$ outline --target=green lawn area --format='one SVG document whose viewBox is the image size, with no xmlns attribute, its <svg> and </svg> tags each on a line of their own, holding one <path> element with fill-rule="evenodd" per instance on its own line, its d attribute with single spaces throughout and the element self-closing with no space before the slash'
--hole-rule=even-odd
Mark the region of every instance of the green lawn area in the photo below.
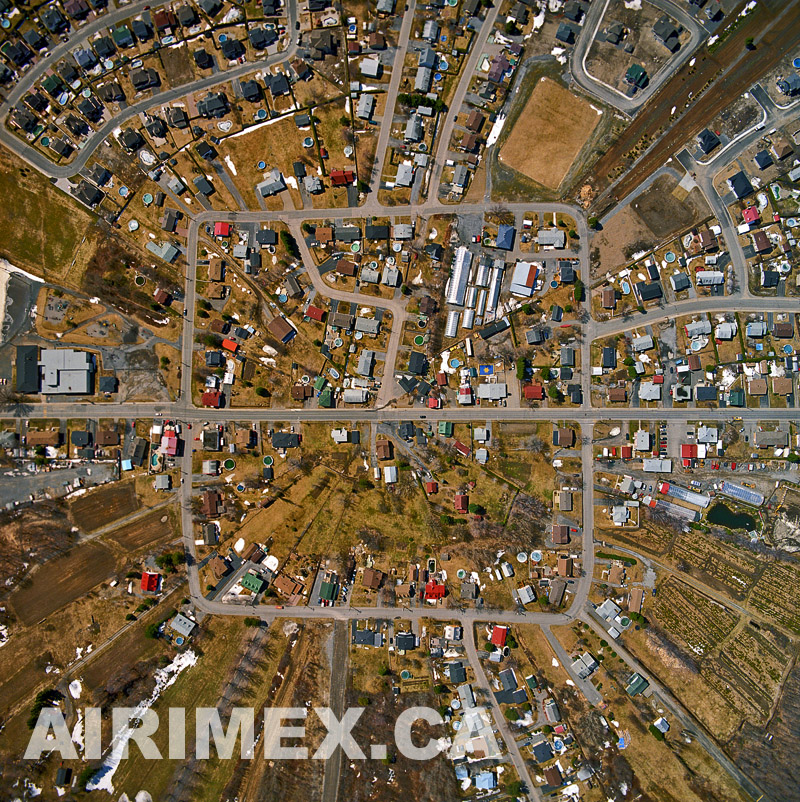
<svg viewBox="0 0 800 802">
<path fill-rule="evenodd" d="M 0 209 L 0 216 L 5 234 L 0 249 L 0 255 L 16 266 L 40 275 L 59 275 L 64 273 L 85 233 L 94 220 L 94 216 L 51 184 L 50 181 L 3 148 L 0 152 L 0 194 L 4 199 Z"/>
</svg>

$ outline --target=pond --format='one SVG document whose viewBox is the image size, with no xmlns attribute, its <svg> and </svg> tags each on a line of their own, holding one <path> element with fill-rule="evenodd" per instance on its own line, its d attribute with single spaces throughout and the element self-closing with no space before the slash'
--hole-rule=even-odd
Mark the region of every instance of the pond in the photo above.
<svg viewBox="0 0 800 802">
<path fill-rule="evenodd" d="M 707 516 L 707 521 L 710 523 L 723 526 L 730 529 L 744 529 L 749 531 L 757 528 L 757 522 L 752 516 L 746 513 L 739 512 L 735 512 L 723 503 L 716 503 L 710 510 Z"/>
</svg>

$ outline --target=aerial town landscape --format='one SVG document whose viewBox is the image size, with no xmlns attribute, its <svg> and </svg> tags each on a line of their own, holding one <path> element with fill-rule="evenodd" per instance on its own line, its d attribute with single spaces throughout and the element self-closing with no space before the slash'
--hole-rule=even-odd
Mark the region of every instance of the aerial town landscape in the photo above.
<svg viewBox="0 0 800 802">
<path fill-rule="evenodd" d="M 799 800 L 800 646 L 800 3 L 794 0 L 225 0 L 0 0 L 0 461 L 0 800 L 360 802 L 490 800 L 745 802 Z M 404 720 L 415 750 L 433 743 L 432 756 L 415 759 L 399 735 Z M 185 716 L 185 737 L 175 749 L 174 710 Z M 249 736 L 239 710 L 252 710 Z"/>
</svg>

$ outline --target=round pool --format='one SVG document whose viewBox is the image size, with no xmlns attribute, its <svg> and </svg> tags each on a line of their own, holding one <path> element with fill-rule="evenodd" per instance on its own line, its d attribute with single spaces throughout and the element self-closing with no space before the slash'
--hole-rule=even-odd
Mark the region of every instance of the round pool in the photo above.
<svg viewBox="0 0 800 802">
<path fill-rule="evenodd" d="M 350 247 L 351 252 L 356 253 L 360 251 L 361 247 L 360 242 L 353 242 Z"/>
<path fill-rule="evenodd" d="M 137 220 L 133 219 L 131 220 L 130 220 L 128 224 L 128 228 L 130 232 L 134 232 L 138 230 L 139 228 L 139 224 Z"/>
<path fill-rule="evenodd" d="M 793 353 L 793 349 L 792 346 L 787 344 L 783 346 L 783 350 L 785 354 L 789 355 Z"/>
<path fill-rule="evenodd" d="M 458 358 L 454 358 L 449 361 L 450 368 L 451 367 L 455 369 L 459 368 L 461 366 L 461 362 Z"/>
<path fill-rule="evenodd" d="M 420 346 L 424 344 L 424 338 L 422 335 L 418 335 L 414 337 L 414 341 L 415 345 Z"/>
<path fill-rule="evenodd" d="M 228 40 L 226 39 L 228 38 L 226 34 L 220 34 L 219 37 L 219 42 L 221 43 L 223 43 Z"/>
<path fill-rule="evenodd" d="M 127 197 L 129 193 L 129 189 L 125 186 L 121 186 L 118 191 L 120 196 L 124 198 L 125 197 Z"/>
<path fill-rule="evenodd" d="M 358 331 L 354 333 L 354 339 L 358 341 L 362 339 L 363 337 L 363 332 Z"/>
<path fill-rule="evenodd" d="M 281 303 L 286 303 L 288 299 L 288 296 L 284 293 L 282 293 L 278 295 L 278 301 Z"/>
<path fill-rule="evenodd" d="M 448 64 L 447 60 L 443 58 L 441 58 L 439 64 L 439 68 L 442 72 L 447 70 L 449 65 Z"/>
<path fill-rule="evenodd" d="M 425 329 L 427 326 L 428 321 L 426 317 L 420 317 L 417 321 L 417 326 L 421 329 Z"/>
<path fill-rule="evenodd" d="M 454 731 L 459 731 L 462 725 L 462 723 L 460 720 L 456 720 L 452 722 L 452 726 Z"/>
<path fill-rule="evenodd" d="M 135 284 L 140 287 L 144 285 L 146 281 L 145 277 L 141 275 L 137 275 L 135 278 Z"/>
<path fill-rule="evenodd" d="M 554 739 L 553 744 L 553 748 L 557 751 L 561 751 L 564 747 L 563 741 L 560 739 Z"/>
<path fill-rule="evenodd" d="M 400 675 L 401 679 L 405 680 L 409 680 L 412 676 L 410 671 L 409 671 L 405 669 L 403 670 L 402 670 Z"/>
<path fill-rule="evenodd" d="M 309 148 L 313 147 L 314 141 L 312 137 L 307 137 L 303 139 L 302 144 L 304 148 Z"/>
<path fill-rule="evenodd" d="M 91 89 L 87 87 L 87 88 L 83 89 L 81 93 L 84 98 L 89 98 L 91 95 Z"/>
<path fill-rule="evenodd" d="M 528 556 L 527 552 L 522 551 L 517 554 L 517 561 L 520 563 L 524 563 L 528 560 Z"/>
<path fill-rule="evenodd" d="M 0 21 L 0 27 L 1 27 L 6 30 L 10 28 L 11 26 L 11 21 L 5 18 Z"/>
<path fill-rule="evenodd" d="M 440 72 L 436 72 L 434 75 L 434 79 L 437 83 L 438 82 L 442 80 L 442 76 Z"/>
<path fill-rule="evenodd" d="M 224 461 L 223 465 L 226 470 L 232 470 L 234 469 L 236 464 L 234 459 L 229 458 Z"/>
<path fill-rule="evenodd" d="M 271 456 L 265 456 L 262 461 L 264 465 L 268 467 L 274 464 L 274 458 Z"/>
<path fill-rule="evenodd" d="M 460 579 L 464 579 L 466 576 L 466 571 L 463 569 L 459 569 L 457 572 L 457 577 Z"/>
<path fill-rule="evenodd" d="M 338 380 L 340 377 L 338 370 L 332 367 L 330 368 L 329 369 L 329 373 L 331 377 L 335 380 Z"/>
<path fill-rule="evenodd" d="M 153 454 L 151 457 L 151 466 L 153 467 L 157 467 L 159 459 L 158 454 Z"/>
<path fill-rule="evenodd" d="M 800 69 L 800 58 L 795 58 L 792 63 L 794 68 L 796 69 Z"/>
<path fill-rule="evenodd" d="M 154 199 L 153 195 L 149 193 L 145 193 L 142 197 L 143 205 L 148 206 L 152 204 Z"/>
<path fill-rule="evenodd" d="M 554 280 L 553 279 L 550 283 L 550 287 L 554 289 L 556 289 L 558 286 L 558 281 Z"/>
<path fill-rule="evenodd" d="M 267 115 L 267 111 L 264 109 L 259 109 L 256 113 L 256 117 L 258 120 L 262 120 L 266 119 Z"/>
<path fill-rule="evenodd" d="M 537 563 L 542 560 L 542 552 L 537 550 L 531 552 L 530 558 L 532 562 Z"/>
<path fill-rule="evenodd" d="M 183 645 L 185 639 L 181 636 L 177 636 L 175 639 L 175 643 L 178 647 L 179 646 Z"/>
<path fill-rule="evenodd" d="M 242 483 L 238 483 L 240 484 L 237 484 L 236 488 L 238 492 L 243 492 L 245 488 L 245 487 Z"/>
<path fill-rule="evenodd" d="M 453 699 L 450 704 L 451 709 L 456 710 L 460 709 L 461 707 L 461 703 L 459 699 Z M 460 724 L 460 722 L 455 722 L 454 723 L 454 727 L 456 723 Z"/>
<path fill-rule="evenodd" d="M 338 337 L 334 340 L 333 344 L 335 348 L 340 348 L 343 344 L 343 340 Z"/>
<path fill-rule="evenodd" d="M 701 341 L 695 340 L 691 342 L 691 349 L 694 351 L 700 351 L 704 347 L 705 343 Z"/>
<path fill-rule="evenodd" d="M 798 219 L 793 217 L 792 218 L 788 218 L 786 222 L 788 226 L 793 228 L 798 226 Z"/>
<path fill-rule="evenodd" d="M 258 162 L 257 167 L 260 170 L 264 170 L 266 166 L 266 164 L 263 160 Z"/>
<path fill-rule="evenodd" d="M 50 141 L 49 137 L 44 136 L 46 137 L 42 137 L 41 142 L 42 146 L 44 147 L 48 147 L 50 143 Z"/>
<path fill-rule="evenodd" d="M 671 251 L 668 251 L 665 255 L 665 260 L 670 264 L 675 262 L 677 257 L 675 253 Z"/>
</svg>

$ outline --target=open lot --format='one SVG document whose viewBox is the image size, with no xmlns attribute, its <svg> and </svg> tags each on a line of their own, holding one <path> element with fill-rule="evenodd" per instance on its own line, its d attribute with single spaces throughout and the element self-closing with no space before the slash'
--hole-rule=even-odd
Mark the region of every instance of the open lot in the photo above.
<svg viewBox="0 0 800 802">
<path fill-rule="evenodd" d="M 543 77 L 536 85 L 512 131 L 502 148 L 499 157 L 502 162 L 535 181 L 551 189 L 556 189 L 567 174 L 574 160 L 600 120 L 600 115 L 589 103 L 574 95 L 554 81 Z"/>
<path fill-rule="evenodd" d="M 160 542 L 167 543 L 177 537 L 175 513 L 166 507 L 153 511 L 115 530 L 108 535 L 107 539 L 113 542 L 127 553 L 134 552 L 151 546 Z"/>
<path fill-rule="evenodd" d="M 119 518 L 126 516 L 136 511 L 139 507 L 139 503 L 132 480 L 113 484 L 88 493 L 70 502 L 70 514 L 76 524 L 85 531 L 90 532 L 108 524 Z"/>
<path fill-rule="evenodd" d="M 0 193 L 4 199 L 0 215 L 5 233 L 0 251 L 0 255 L 15 265 L 49 277 L 61 276 L 72 260 L 86 230 L 95 219 L 77 203 L 51 185 L 48 180 L 4 148 L 0 152 Z"/>
<path fill-rule="evenodd" d="M 97 543 L 88 543 L 73 549 L 63 556 L 47 562 L 31 575 L 12 596 L 10 602 L 16 615 L 26 625 L 34 623 L 82 596 L 110 575 L 115 566 L 113 555 L 107 547 Z"/>
</svg>

